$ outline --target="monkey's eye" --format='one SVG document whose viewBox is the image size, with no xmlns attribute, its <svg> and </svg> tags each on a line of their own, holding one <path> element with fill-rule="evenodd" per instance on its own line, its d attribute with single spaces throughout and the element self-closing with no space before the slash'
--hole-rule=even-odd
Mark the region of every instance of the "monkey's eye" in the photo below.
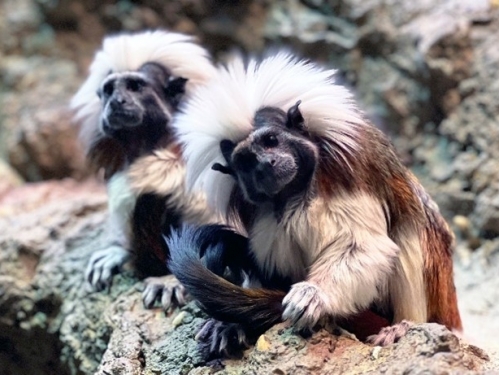
<svg viewBox="0 0 499 375">
<path fill-rule="evenodd" d="M 106 96 L 111 96 L 113 92 L 114 88 L 114 86 L 113 82 L 107 82 L 102 88 L 102 93 Z"/>
<path fill-rule="evenodd" d="M 127 90 L 134 92 L 136 92 L 140 91 L 143 86 L 144 86 L 145 82 L 139 79 L 128 79 L 126 82 L 126 86 Z"/>
<path fill-rule="evenodd" d="M 265 134 L 267 135 L 263 136 L 262 141 L 263 146 L 267 148 L 273 148 L 277 146 L 278 146 L 278 140 L 275 134 Z"/>
</svg>

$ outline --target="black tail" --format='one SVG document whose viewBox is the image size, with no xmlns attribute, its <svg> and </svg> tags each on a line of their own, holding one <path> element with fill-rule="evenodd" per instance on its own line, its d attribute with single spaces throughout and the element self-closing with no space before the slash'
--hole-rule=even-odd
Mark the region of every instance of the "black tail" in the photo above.
<svg viewBox="0 0 499 375">
<path fill-rule="evenodd" d="M 224 227 L 218 226 L 207 226 L 199 228 L 185 227 L 177 231 L 173 231 L 167 242 L 170 252 L 169 269 L 179 280 L 193 297 L 198 301 L 205 312 L 214 318 L 221 321 L 240 324 L 245 327 L 263 332 L 272 326 L 281 321 L 282 309 L 282 301 L 286 293 L 279 290 L 257 289 L 248 289 L 234 284 L 219 276 L 203 265 L 200 256 L 204 254 L 206 263 L 211 263 L 205 258 L 227 259 L 226 252 L 230 253 L 230 258 L 237 257 L 235 252 L 242 253 L 239 261 L 244 264 L 246 249 L 234 247 L 238 235 Z M 217 228 L 221 231 L 226 231 L 225 235 L 218 237 L 225 239 L 220 242 L 210 242 L 213 238 L 212 234 Z M 233 233 L 235 237 L 228 236 L 227 232 Z M 230 263 L 225 265 L 230 267 Z"/>
</svg>

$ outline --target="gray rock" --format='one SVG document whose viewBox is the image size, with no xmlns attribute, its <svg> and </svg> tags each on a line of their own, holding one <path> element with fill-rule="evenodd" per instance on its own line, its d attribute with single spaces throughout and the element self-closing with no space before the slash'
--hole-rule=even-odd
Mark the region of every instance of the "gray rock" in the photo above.
<svg viewBox="0 0 499 375">
<path fill-rule="evenodd" d="M 154 373 L 167 374 L 208 373 L 212 371 L 199 356 L 193 336 L 204 317 L 193 303 L 166 316 L 160 309 L 144 310 L 140 291 L 143 285 L 128 272 L 116 277 L 109 292 L 88 293 L 84 287 L 83 270 L 93 249 L 100 245 L 105 217 L 106 198 L 102 186 L 90 181 L 84 184 L 68 180 L 27 185 L 13 190 L 0 201 L 0 210 L 9 204 L 18 210 L 0 218 L 0 287 L 0 338 L 6 345 L 0 356 L 0 373 L 33 374 L 141 374 Z M 439 374 L 481 369 L 487 362 L 486 356 L 477 349 L 461 342 L 443 327 L 433 324 L 416 325 L 398 344 L 379 349 L 361 343 L 347 336 L 337 336 L 322 329 L 307 340 L 297 336 L 283 323 L 270 330 L 260 338 L 256 346 L 248 349 L 241 360 L 227 360 L 222 362 L 221 374 L 250 373 L 304 373 L 327 374 L 348 371 L 353 374 L 368 373 L 416 373 L 421 372 Z"/>
<path fill-rule="evenodd" d="M 0 98 L 3 110 L 0 130 L 3 135 L 0 147 L 8 158 L 11 165 L 28 181 L 38 181 L 43 179 L 71 177 L 82 178 L 87 175 L 83 154 L 77 137 L 78 129 L 72 122 L 68 104 L 70 96 L 77 89 L 79 82 L 76 73 L 76 67 L 73 62 L 51 58 L 41 57 L 24 58 L 20 56 L 10 56 L 0 62 L 0 71 L 3 77 L 3 84 L 10 90 Z"/>
</svg>

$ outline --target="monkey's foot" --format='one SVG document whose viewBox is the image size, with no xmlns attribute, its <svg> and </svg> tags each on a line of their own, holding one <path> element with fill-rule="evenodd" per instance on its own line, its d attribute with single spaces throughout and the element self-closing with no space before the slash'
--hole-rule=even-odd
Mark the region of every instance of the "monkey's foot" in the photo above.
<svg viewBox="0 0 499 375">
<path fill-rule="evenodd" d="M 112 245 L 108 247 L 94 252 L 91 257 L 85 272 L 85 278 L 87 282 L 87 285 L 90 291 L 100 291 L 105 289 L 109 289 L 112 283 L 112 278 L 114 274 L 118 273 L 124 264 L 128 261 L 130 254 L 127 250 L 120 246 L 116 245 Z"/>
<path fill-rule="evenodd" d="M 378 334 L 367 337 L 367 342 L 377 346 L 386 346 L 394 343 L 398 341 L 402 337 L 406 334 L 409 329 L 413 324 L 411 321 L 404 320 L 397 324 L 388 327 L 382 328 Z"/>
<path fill-rule="evenodd" d="M 223 356 L 226 357 L 234 357 L 240 355 L 244 349 L 249 348 L 249 340 L 243 327 L 240 324 L 223 322 L 213 319 L 208 319 L 197 333 L 196 339 L 199 343 L 199 351 L 205 360 L 209 360 Z"/>
<path fill-rule="evenodd" d="M 293 285 L 288 293 L 283 300 L 284 311 L 282 316 L 284 320 L 290 320 L 296 329 L 300 330 L 313 328 L 326 313 L 327 309 L 327 297 L 319 287 L 309 282 L 301 282 Z"/>
<path fill-rule="evenodd" d="M 186 304 L 188 300 L 188 295 L 183 285 L 172 275 L 166 275 L 168 276 L 156 277 L 150 277 L 145 280 L 145 287 L 142 293 L 142 298 L 144 306 L 148 309 L 153 308 L 156 302 L 160 303 L 164 311 L 168 311 L 171 307 L 182 306 Z"/>
</svg>

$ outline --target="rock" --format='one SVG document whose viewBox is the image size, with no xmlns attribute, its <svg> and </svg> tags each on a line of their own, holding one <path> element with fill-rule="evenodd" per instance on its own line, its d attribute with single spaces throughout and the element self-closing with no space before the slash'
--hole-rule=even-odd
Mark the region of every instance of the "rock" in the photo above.
<svg viewBox="0 0 499 375">
<path fill-rule="evenodd" d="M 26 60 L 18 56 L 11 56 L 0 62 L 0 69 L 4 79 L 4 84 L 11 90 L 1 98 L 3 109 L 2 131 L 5 135 L 0 150 L 5 149 L 11 165 L 28 181 L 36 181 L 53 178 L 61 178 L 69 176 L 81 179 L 87 176 L 84 158 L 77 136 L 78 129 L 72 122 L 67 101 L 78 86 L 75 63 L 58 59 L 42 57 L 34 57 Z"/>
<path fill-rule="evenodd" d="M 464 340 L 486 349 L 487 353 L 491 356 L 491 361 L 486 367 L 491 369 L 499 370 L 499 344 L 497 340 L 499 333 L 499 307 L 496 302 L 499 297 L 499 281 L 497 277 L 497 271 L 499 263 L 499 239 L 483 240 L 481 246 L 469 254 L 469 261 L 466 265 L 458 261 L 455 265 L 455 281 L 459 299 L 459 306 L 464 325 Z"/>
<path fill-rule="evenodd" d="M 477 198 L 477 207 L 474 213 L 473 218 L 475 224 L 487 238 L 493 238 L 499 236 L 499 196 L 497 186 L 493 186 L 485 189 Z"/>
<path fill-rule="evenodd" d="M 445 217 L 451 217 L 454 215 L 471 215 L 475 209 L 476 203 L 475 193 L 464 191 L 460 188 L 456 188 L 450 183 L 447 187 L 447 192 L 445 193 L 441 191 L 445 187 L 440 186 L 436 189 L 437 191 L 433 194 L 433 198 L 438 202 L 440 210 Z"/>
<path fill-rule="evenodd" d="M 103 238 L 106 198 L 103 187 L 92 180 L 82 184 L 70 179 L 59 182 L 53 181 L 26 185 L 13 190 L 0 200 L 0 211 L 11 206 L 11 215 L 0 217 L 0 287 L 0 340 L 6 344 L 0 356 L 0 373 L 35 374 L 103 374 L 118 373 L 129 374 L 160 373 L 164 374 L 209 373 L 210 369 L 199 356 L 194 334 L 203 320 L 203 313 L 192 303 L 165 316 L 161 309 L 145 310 L 141 301 L 142 283 L 128 271 L 116 277 L 109 292 L 88 293 L 84 287 L 83 272 L 92 250 L 98 247 Z M 219 363 L 225 368 L 219 374 L 239 373 L 243 370 L 252 373 L 312 373 L 321 374 L 341 372 L 348 368 L 350 373 L 422 371 L 438 374 L 448 371 L 480 370 L 487 362 L 485 356 L 460 341 L 443 327 L 433 324 L 417 325 L 397 344 L 379 350 L 346 336 L 337 336 L 322 329 L 307 340 L 294 334 L 285 324 L 280 324 L 268 331 L 259 341 L 258 345 L 247 350 L 241 360 L 227 360 Z M 378 351 L 377 359 L 372 357 L 373 349 Z"/>
<path fill-rule="evenodd" d="M 39 9 L 33 1 L 27 0 L 5 0 L 0 6 L 2 12 L 0 26 L 0 34 L 2 37 L 0 40 L 0 50 L 9 53 L 18 52 L 23 52 L 28 54 L 44 50 L 42 43 L 35 43 L 36 39 L 40 42 L 43 38 L 43 34 L 49 32 L 48 28 L 37 34 L 43 18 Z"/>
<path fill-rule="evenodd" d="M 435 324 L 426 324 L 413 327 L 409 332 L 398 344 L 383 348 L 367 346 L 344 336 L 334 336 L 323 330 L 316 333 L 309 339 L 305 340 L 291 333 L 290 329 L 280 325 L 273 328 L 266 334 L 270 343 L 270 348 L 264 351 L 253 348 L 247 351 L 244 358 L 250 367 L 245 367 L 257 373 L 269 373 L 286 374 L 290 373 L 305 374 L 322 374 L 343 373 L 347 372 L 351 374 L 374 373 L 391 373 L 396 374 L 424 372 L 434 374 L 443 374 L 453 371 L 476 370 L 480 367 L 479 363 L 486 362 L 486 355 L 481 354 L 483 358 L 477 357 L 474 350 L 460 344 L 458 339 L 443 327 Z M 225 370 L 219 373 L 224 374 L 237 373 L 239 362 L 231 362 L 227 361 Z M 378 353 L 373 358 L 373 352 Z M 433 362 L 436 356 L 438 362 Z"/>
<path fill-rule="evenodd" d="M 0 158 L 0 198 L 10 191 L 13 187 L 20 186 L 23 182 L 23 181 L 16 171 L 15 171 L 7 164 Z"/>
<path fill-rule="evenodd" d="M 105 203 L 104 189 L 94 182 L 82 184 L 69 180 L 60 182 L 51 182 L 22 186 L 12 190 L 1 198 L 0 205 L 2 213 L 10 213 L 0 217 L 0 241 L 2 248 L 0 255 L 0 270 L 1 278 L 0 309 L 2 317 L 0 321 L 0 341 L 7 344 L 3 347 L 0 359 L 0 372 L 17 374 L 26 373 L 68 373 L 67 367 L 61 363 L 59 358 L 62 348 L 59 330 L 62 323 L 61 308 L 67 306 L 63 300 L 62 287 L 70 291 L 67 285 L 74 284 L 73 294 L 82 285 L 81 270 L 70 258 L 76 254 L 70 251 L 82 239 L 89 238 L 84 229 L 95 228 L 103 223 Z M 73 305 L 78 305 L 78 300 L 74 300 Z"/>
</svg>

